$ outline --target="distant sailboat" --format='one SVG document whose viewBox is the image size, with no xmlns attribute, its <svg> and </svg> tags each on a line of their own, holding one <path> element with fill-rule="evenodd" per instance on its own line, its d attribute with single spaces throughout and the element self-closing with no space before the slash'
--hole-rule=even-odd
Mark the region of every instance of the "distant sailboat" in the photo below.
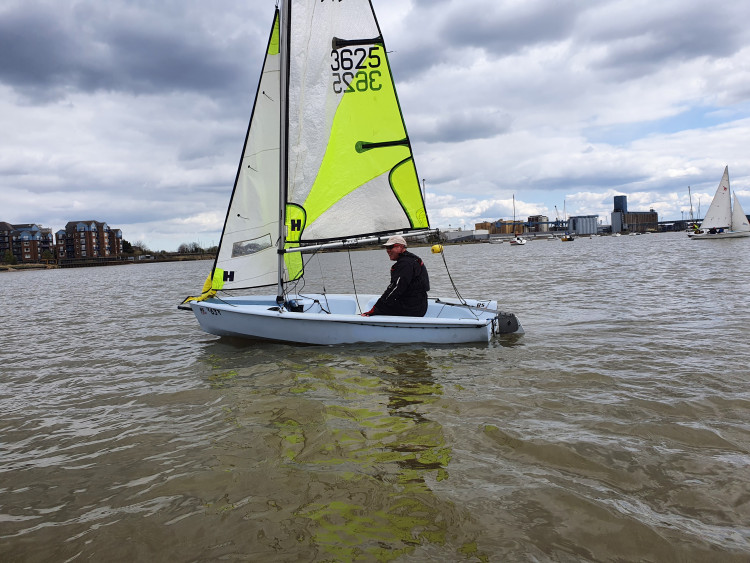
<svg viewBox="0 0 750 563">
<path fill-rule="evenodd" d="M 735 194 L 733 198 L 733 206 L 727 166 L 724 171 L 723 175 L 713 199 L 699 228 L 695 228 L 688 236 L 693 239 L 713 239 L 750 237 L 750 224 Z"/>
<path fill-rule="evenodd" d="M 516 246 L 525 245 L 527 241 L 516 233 L 516 214 L 515 201 L 515 197 L 513 194 L 513 232 L 514 236 L 510 242 L 511 245 Z"/>
<path fill-rule="evenodd" d="M 563 242 L 570 242 L 574 240 L 573 236 L 568 230 L 569 222 L 566 209 L 566 203 L 564 199 L 563 217 L 565 224 L 566 231 L 564 235 L 559 239 Z"/>
</svg>

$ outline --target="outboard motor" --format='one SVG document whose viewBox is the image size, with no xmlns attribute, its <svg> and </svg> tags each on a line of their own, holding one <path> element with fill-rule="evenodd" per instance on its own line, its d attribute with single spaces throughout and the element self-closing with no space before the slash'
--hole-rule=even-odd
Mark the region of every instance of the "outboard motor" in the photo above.
<svg viewBox="0 0 750 563">
<path fill-rule="evenodd" d="M 493 334 L 507 334 L 517 332 L 519 329 L 519 323 L 517 318 L 514 313 L 499 312 L 493 321 Z"/>
</svg>

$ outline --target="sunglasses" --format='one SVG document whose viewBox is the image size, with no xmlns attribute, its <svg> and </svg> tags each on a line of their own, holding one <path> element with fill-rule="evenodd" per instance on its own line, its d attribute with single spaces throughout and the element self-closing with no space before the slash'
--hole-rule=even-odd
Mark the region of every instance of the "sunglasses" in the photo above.
<svg viewBox="0 0 750 563">
<path fill-rule="evenodd" d="M 386 251 L 387 250 L 390 250 L 394 248 L 396 246 L 402 246 L 398 244 L 393 244 L 395 245 L 391 245 L 385 246 Z"/>
</svg>

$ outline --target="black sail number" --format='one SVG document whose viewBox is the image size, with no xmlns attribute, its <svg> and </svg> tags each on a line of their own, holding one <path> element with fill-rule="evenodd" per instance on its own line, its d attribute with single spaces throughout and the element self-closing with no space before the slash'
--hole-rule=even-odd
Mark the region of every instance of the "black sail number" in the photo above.
<svg viewBox="0 0 750 563">
<path fill-rule="evenodd" d="M 382 73 L 378 70 L 381 65 L 381 56 L 379 52 L 380 46 L 372 46 L 367 49 L 362 47 L 337 49 L 331 50 L 331 65 L 333 90 L 337 94 L 345 93 L 362 92 L 369 90 L 376 91 L 382 88 L 380 80 Z"/>
</svg>

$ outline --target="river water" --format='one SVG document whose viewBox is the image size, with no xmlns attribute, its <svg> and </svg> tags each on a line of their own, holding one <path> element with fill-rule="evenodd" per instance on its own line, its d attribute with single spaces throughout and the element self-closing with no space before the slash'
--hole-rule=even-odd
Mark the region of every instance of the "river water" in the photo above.
<svg viewBox="0 0 750 563">
<path fill-rule="evenodd" d="M 445 247 L 452 278 L 464 297 L 495 297 L 522 320 L 526 333 L 472 346 L 420 346 L 386 345 L 311 347 L 221 339 L 201 332 L 192 314 L 175 309 L 179 300 L 201 288 L 211 262 L 126 265 L 116 267 L 0 273 L 0 561 L 126 561 L 659 561 L 750 561 L 750 283 L 750 240 L 690 241 L 683 233 L 532 242 L 523 247 L 484 244 Z M 389 263 L 383 250 L 329 254 L 308 263 L 309 292 L 323 279 L 329 292 L 352 290 L 351 260 L 357 291 L 379 293 L 386 286 Z M 439 256 L 417 248 L 428 263 L 434 295 L 448 296 L 450 282 Z"/>
</svg>

